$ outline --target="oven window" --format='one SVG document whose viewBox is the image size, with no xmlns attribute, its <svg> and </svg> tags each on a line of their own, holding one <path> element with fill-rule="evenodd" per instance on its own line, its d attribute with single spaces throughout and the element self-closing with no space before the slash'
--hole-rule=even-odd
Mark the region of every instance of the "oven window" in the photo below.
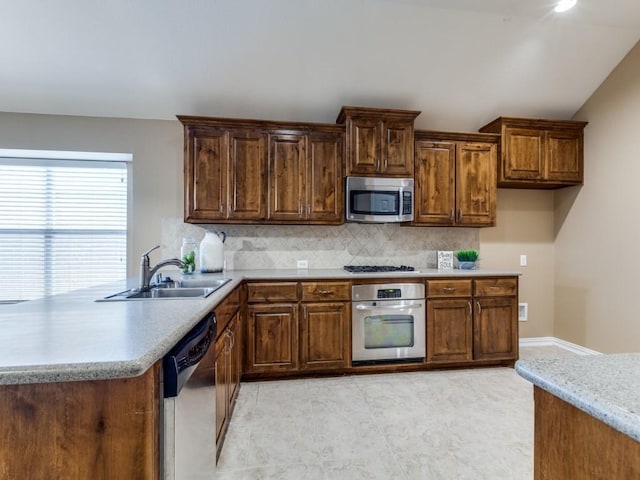
<svg viewBox="0 0 640 480">
<path fill-rule="evenodd" d="M 365 349 L 392 348 L 405 348 L 414 346 L 414 317 L 411 315 L 377 315 L 364 318 Z"/>
<path fill-rule="evenodd" d="M 357 214 L 382 215 L 399 215 L 400 211 L 399 207 L 400 197 L 398 191 L 372 191 L 356 190 L 350 192 L 350 203 L 351 213 Z"/>
</svg>

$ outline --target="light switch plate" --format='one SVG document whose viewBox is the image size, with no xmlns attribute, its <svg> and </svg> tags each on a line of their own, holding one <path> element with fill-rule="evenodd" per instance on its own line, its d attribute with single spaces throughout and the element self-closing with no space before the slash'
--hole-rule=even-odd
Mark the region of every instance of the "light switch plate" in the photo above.
<svg viewBox="0 0 640 480">
<path fill-rule="evenodd" d="M 527 266 L 527 255 L 523 254 L 521 254 L 520 257 L 520 266 Z"/>
</svg>

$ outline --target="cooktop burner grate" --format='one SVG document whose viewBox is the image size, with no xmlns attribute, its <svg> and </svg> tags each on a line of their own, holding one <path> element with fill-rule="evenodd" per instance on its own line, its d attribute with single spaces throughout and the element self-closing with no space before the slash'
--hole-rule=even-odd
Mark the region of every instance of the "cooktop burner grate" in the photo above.
<svg viewBox="0 0 640 480">
<path fill-rule="evenodd" d="M 400 265 L 402 266 L 386 266 L 364 265 L 348 265 L 343 267 L 345 271 L 352 273 L 366 273 L 389 272 L 406 272 L 415 271 L 415 267 Z"/>
</svg>

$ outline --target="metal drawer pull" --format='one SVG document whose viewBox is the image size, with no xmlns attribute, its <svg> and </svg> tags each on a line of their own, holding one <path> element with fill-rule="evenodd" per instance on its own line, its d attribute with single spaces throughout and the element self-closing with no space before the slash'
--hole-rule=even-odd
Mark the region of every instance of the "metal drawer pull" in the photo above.
<svg viewBox="0 0 640 480">
<path fill-rule="evenodd" d="M 456 289 L 452 287 L 443 287 L 443 291 L 447 291 L 448 292 L 453 291 Z"/>
<path fill-rule="evenodd" d="M 469 313 L 471 316 L 473 312 L 472 311 L 472 307 L 471 302 L 467 302 L 469 311 Z"/>
<path fill-rule="evenodd" d="M 322 295 L 326 295 L 333 294 L 334 292 L 330 290 L 321 290 L 317 292 Z"/>
<path fill-rule="evenodd" d="M 477 308 L 478 312 L 478 314 L 481 314 L 482 310 L 481 306 L 479 302 L 480 301 L 476 301 Z"/>
<path fill-rule="evenodd" d="M 497 286 L 490 286 L 490 289 L 497 290 L 501 289 L 501 287 Z"/>
</svg>

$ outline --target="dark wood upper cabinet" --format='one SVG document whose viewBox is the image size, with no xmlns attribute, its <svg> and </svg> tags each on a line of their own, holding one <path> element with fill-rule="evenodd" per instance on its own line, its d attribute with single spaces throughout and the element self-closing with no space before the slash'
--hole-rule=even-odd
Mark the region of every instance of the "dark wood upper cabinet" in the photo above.
<svg viewBox="0 0 640 480">
<path fill-rule="evenodd" d="M 404 177 L 413 177 L 413 124 L 420 111 L 394 110 L 343 106 L 335 122 L 346 125 L 346 176 L 367 176 L 382 175 Z"/>
<path fill-rule="evenodd" d="M 310 124 L 298 124 L 252 120 L 223 119 L 179 116 L 185 128 L 185 221 L 195 223 L 258 223 L 284 224 L 291 223 L 344 224 L 343 190 L 344 162 L 344 128 L 338 125 Z"/>
<path fill-rule="evenodd" d="M 196 117 L 179 117 L 185 128 L 184 193 L 184 203 L 185 221 L 196 223 L 218 222 L 241 223 L 248 221 L 266 219 L 267 144 L 268 136 L 264 132 L 244 126 L 237 126 L 230 128 L 219 122 L 212 122 Z"/>
<path fill-rule="evenodd" d="M 333 129 L 317 129 L 307 135 L 306 152 L 306 177 L 305 181 L 307 205 L 308 205 L 307 220 L 311 223 L 344 224 L 344 187 L 343 183 L 344 171 L 344 129 L 337 130 Z"/>
<path fill-rule="evenodd" d="M 269 174 L 269 221 L 285 221 L 289 223 L 322 224 L 344 224 L 343 189 L 343 169 L 344 133 L 333 125 L 324 128 L 318 127 L 312 131 L 291 132 L 283 133 L 276 131 L 270 133 Z"/>
<path fill-rule="evenodd" d="M 500 117 L 481 128 L 481 132 L 501 134 L 501 151 L 498 158 L 498 186 L 510 188 L 555 188 L 583 184 L 583 131 L 588 122 L 574 121 L 563 121 L 506 117 Z"/>
<path fill-rule="evenodd" d="M 269 219 L 278 220 L 302 220 L 306 219 L 305 168 L 306 159 L 305 148 L 305 134 L 271 134 L 270 138 L 269 155 Z"/>
<path fill-rule="evenodd" d="M 496 176 L 497 150 L 498 136 L 486 134 L 422 131 L 415 131 L 415 209 L 413 225 L 484 226 L 494 226 L 496 219 L 496 197 L 497 191 Z"/>
</svg>

